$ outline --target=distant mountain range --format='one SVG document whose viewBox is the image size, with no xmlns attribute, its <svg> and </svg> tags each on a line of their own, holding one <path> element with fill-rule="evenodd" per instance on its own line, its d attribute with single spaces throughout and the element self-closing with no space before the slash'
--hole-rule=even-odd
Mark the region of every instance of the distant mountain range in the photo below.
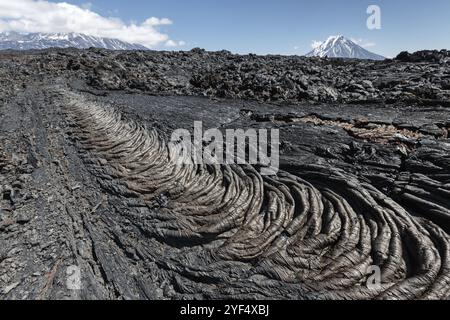
<svg viewBox="0 0 450 320">
<path fill-rule="evenodd" d="M 326 41 L 305 56 L 310 57 L 317 57 L 340 58 L 353 58 L 357 59 L 378 60 L 383 60 L 387 58 L 371 52 L 365 49 L 354 42 L 348 39 L 341 35 L 329 37 Z"/>
<path fill-rule="evenodd" d="M 147 47 L 137 44 L 133 44 L 116 39 L 105 38 L 86 35 L 79 33 L 29 33 L 5 32 L 0 34 L 0 50 L 10 49 L 17 50 L 44 49 L 55 47 L 62 48 L 67 48 L 71 47 L 81 49 L 93 47 L 114 50 L 148 50 Z"/>
<path fill-rule="evenodd" d="M 84 49 L 92 47 L 114 50 L 150 50 L 142 45 L 129 43 L 116 39 L 92 36 L 79 33 L 29 33 L 5 32 L 0 34 L 0 50 L 12 49 L 17 50 L 45 49 L 50 48 L 73 48 Z M 330 37 L 318 47 L 305 56 L 310 57 L 347 58 L 378 60 L 384 60 L 386 57 L 370 52 L 342 35 Z"/>
</svg>

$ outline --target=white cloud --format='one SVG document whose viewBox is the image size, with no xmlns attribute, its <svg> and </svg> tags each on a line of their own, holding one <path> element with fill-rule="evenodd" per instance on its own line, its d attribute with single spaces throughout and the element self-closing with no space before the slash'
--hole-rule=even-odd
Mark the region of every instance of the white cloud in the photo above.
<svg viewBox="0 0 450 320">
<path fill-rule="evenodd" d="M 376 43 L 372 42 L 368 42 L 361 45 L 366 48 L 371 47 L 375 47 L 376 45 Z"/>
<path fill-rule="evenodd" d="M 323 43 L 324 42 L 320 41 L 313 40 L 311 44 L 311 47 L 314 49 L 318 48 L 319 46 L 323 44 Z"/>
<path fill-rule="evenodd" d="M 376 43 L 372 42 L 369 41 L 361 38 L 351 38 L 350 40 L 359 45 L 362 47 L 367 48 L 376 46 Z"/>
<path fill-rule="evenodd" d="M 63 2 L 55 3 L 43 0 L 38 1 L 34 0 L 0 0 L 0 32 L 10 31 L 23 32 L 40 32 L 47 33 L 58 32 L 62 33 L 73 32 L 82 33 L 94 36 L 113 38 L 133 43 L 141 44 L 150 48 L 169 43 L 172 44 L 181 45 L 182 41 L 177 42 L 170 39 L 168 35 L 158 30 L 159 26 L 171 25 L 172 21 L 166 18 L 162 18 L 150 17 L 142 23 L 131 22 L 127 24 L 118 18 L 102 16 L 92 11 L 92 7 L 90 3 L 85 3 L 81 7 Z"/>
<path fill-rule="evenodd" d="M 166 40 L 165 46 L 170 47 L 177 47 L 186 45 L 187 44 L 183 41 L 179 41 L 177 42 L 173 40 L 168 40 L 167 42 Z"/>
</svg>

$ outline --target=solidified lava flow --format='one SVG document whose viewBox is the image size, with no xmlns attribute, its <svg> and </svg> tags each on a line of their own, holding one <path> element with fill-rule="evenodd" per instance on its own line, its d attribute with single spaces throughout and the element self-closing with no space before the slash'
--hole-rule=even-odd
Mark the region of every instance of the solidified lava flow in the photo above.
<svg viewBox="0 0 450 320">
<path fill-rule="evenodd" d="M 415 221 L 406 210 L 369 184 L 360 183 L 342 172 L 319 166 L 306 166 L 294 174 L 283 172 L 276 177 L 262 177 L 255 169 L 236 166 L 211 167 L 191 165 L 178 165 L 171 155 L 176 154 L 158 135 L 135 122 L 123 120 L 120 114 L 110 107 L 100 107 L 75 97 L 68 104 L 79 130 L 79 135 L 84 147 L 100 159 L 101 165 L 92 166 L 104 180 L 115 181 L 123 187 L 122 194 L 139 198 L 150 204 L 159 194 L 167 194 L 170 200 L 161 211 L 153 215 L 148 232 L 162 241 L 168 239 L 187 246 L 222 239 L 222 244 L 209 250 L 210 258 L 209 264 L 236 260 L 257 263 L 256 273 L 292 286 L 307 297 L 312 291 L 326 298 L 416 297 L 443 298 L 449 295 L 450 237 L 429 221 Z M 379 289 L 367 288 L 359 284 L 367 282 L 369 266 L 374 264 L 381 267 L 384 284 Z M 215 270 L 204 270 L 204 277 Z M 302 287 L 308 282 L 307 289 Z"/>
<path fill-rule="evenodd" d="M 82 51 L 63 50 L 15 55 L 0 59 L 3 85 L 0 125 L 0 272 L 1 298 L 164 299 L 213 299 L 221 298 L 266 299 L 448 299 L 450 295 L 450 111 L 447 99 L 450 92 L 444 85 L 450 70 L 447 52 L 424 55 L 423 60 L 374 62 L 297 58 L 283 71 L 283 59 L 192 51 L 188 53 L 131 53 L 127 56 L 107 51 L 90 50 Z M 246 165 L 199 165 L 188 155 L 181 165 L 178 146 L 169 142 L 170 133 L 177 128 L 188 128 L 198 119 L 211 128 L 279 128 L 282 140 L 279 172 L 273 176 L 262 175 L 257 167 Z M 195 73 L 202 62 L 221 71 L 215 74 L 228 80 L 228 72 L 248 72 L 224 88 L 217 79 Z M 74 266 L 80 270 L 81 288 L 72 291 L 67 284 L 67 269 Z M 281 88 L 264 93 L 264 78 L 269 76 Z M 178 61 L 177 75 L 164 74 L 165 66 Z M 370 285 L 376 268 L 380 271 L 380 283 Z M 306 84 L 313 76 L 321 73 L 320 82 Z M 128 63 L 115 68 L 104 67 L 110 63 L 121 64 L 123 58 Z M 346 70 L 360 70 L 351 79 Z M 259 79 L 261 66 L 267 75 Z"/>
</svg>

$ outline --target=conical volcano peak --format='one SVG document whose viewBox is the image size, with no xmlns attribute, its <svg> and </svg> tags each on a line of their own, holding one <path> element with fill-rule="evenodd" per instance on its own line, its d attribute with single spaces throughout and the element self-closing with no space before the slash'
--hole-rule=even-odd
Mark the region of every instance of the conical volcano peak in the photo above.
<svg viewBox="0 0 450 320">
<path fill-rule="evenodd" d="M 311 57 L 315 56 L 319 57 L 338 58 L 352 58 L 357 59 L 380 60 L 386 59 L 382 56 L 371 52 L 365 49 L 351 40 L 347 38 L 342 35 L 329 36 L 326 41 L 315 47 L 313 51 L 307 54 L 306 56 Z"/>
</svg>

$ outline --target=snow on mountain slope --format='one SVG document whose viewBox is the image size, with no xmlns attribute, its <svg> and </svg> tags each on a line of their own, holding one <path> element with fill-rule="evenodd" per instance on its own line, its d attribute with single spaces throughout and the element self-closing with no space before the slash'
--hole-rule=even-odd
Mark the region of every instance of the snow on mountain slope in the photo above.
<svg viewBox="0 0 450 320">
<path fill-rule="evenodd" d="M 324 42 L 322 44 L 306 55 L 308 57 L 314 57 L 343 58 L 368 59 L 369 60 L 384 60 L 385 57 L 371 52 L 365 49 L 354 42 L 348 39 L 341 35 L 336 36 L 331 36 Z"/>
<path fill-rule="evenodd" d="M 78 33 L 28 33 L 28 34 L 13 32 L 6 32 L 4 33 L 0 33 L 0 50 L 11 49 L 18 50 L 43 49 L 55 47 L 62 48 L 66 48 L 70 47 L 82 49 L 92 47 L 114 50 L 147 50 L 149 49 L 141 45 L 128 43 L 120 40 L 107 38 L 96 37 Z"/>
</svg>

